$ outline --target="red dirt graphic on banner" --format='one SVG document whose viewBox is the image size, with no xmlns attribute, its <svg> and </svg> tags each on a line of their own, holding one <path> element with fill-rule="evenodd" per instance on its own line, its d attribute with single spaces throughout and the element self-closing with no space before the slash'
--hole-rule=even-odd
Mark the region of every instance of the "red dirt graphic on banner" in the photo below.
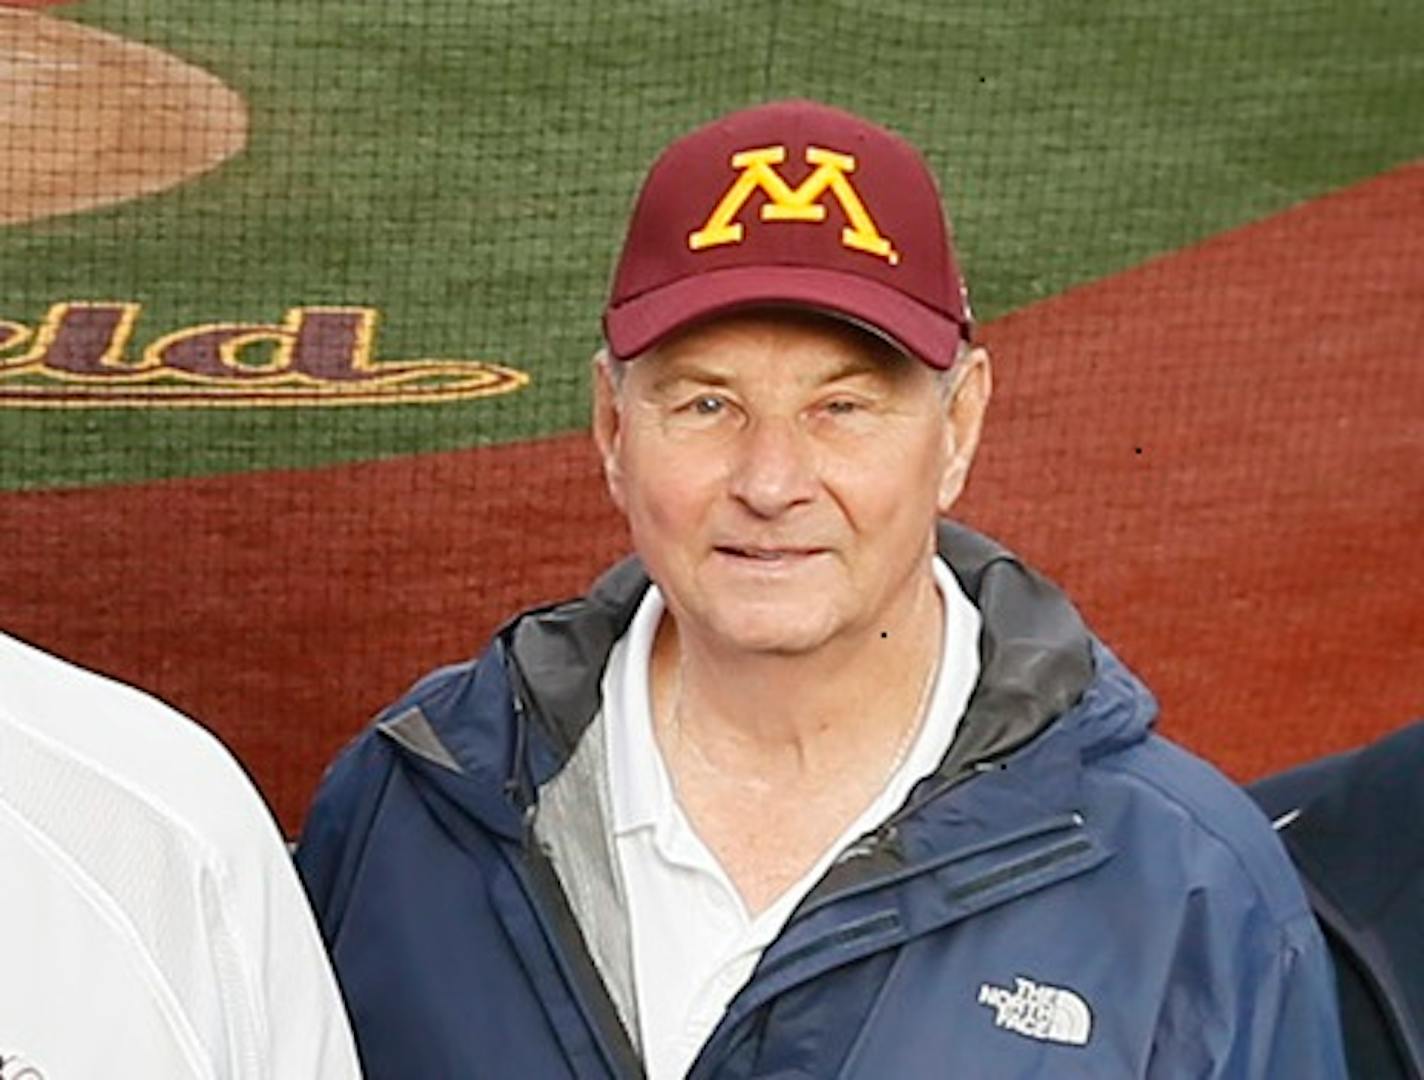
<svg viewBox="0 0 1424 1080">
<path fill-rule="evenodd" d="M 1424 670 L 1424 362 L 1424 274 L 1416 240 L 1424 221 L 1424 167 L 1415 165 L 1024 310 L 987 328 L 1000 390 L 962 516 L 1007 542 L 1066 586 L 1105 639 L 1146 676 L 1164 703 L 1163 728 L 1242 778 L 1359 742 L 1424 710 L 1418 673 Z M 137 487 L 0 495 L 0 623 L 43 645 L 153 689 L 215 728 L 250 766 L 289 830 L 298 823 L 321 768 L 372 712 L 430 666 L 473 654 L 501 619 L 523 605 L 571 594 L 626 546 L 585 436 L 571 435 L 522 444 L 325 469 L 170 482 Z M 1329 394 L 1293 395 L 1295 383 L 1334 387 Z"/>
</svg>

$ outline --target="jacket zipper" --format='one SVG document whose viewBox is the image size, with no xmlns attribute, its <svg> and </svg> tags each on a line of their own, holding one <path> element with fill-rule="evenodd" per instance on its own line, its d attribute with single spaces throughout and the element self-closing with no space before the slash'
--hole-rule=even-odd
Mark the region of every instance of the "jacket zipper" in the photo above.
<svg viewBox="0 0 1424 1080">
<path fill-rule="evenodd" d="M 524 759 L 527 742 L 527 725 L 532 722 L 522 695 L 522 675 L 512 695 L 517 728 L 516 755 L 505 790 L 517 799 L 522 823 L 519 855 L 510 861 L 530 907 L 546 939 L 569 992 L 585 1022 L 611 1076 L 642 1080 L 646 1074 L 639 1056 L 576 925 L 552 863 L 534 835 L 534 816 L 537 808 Z"/>
</svg>

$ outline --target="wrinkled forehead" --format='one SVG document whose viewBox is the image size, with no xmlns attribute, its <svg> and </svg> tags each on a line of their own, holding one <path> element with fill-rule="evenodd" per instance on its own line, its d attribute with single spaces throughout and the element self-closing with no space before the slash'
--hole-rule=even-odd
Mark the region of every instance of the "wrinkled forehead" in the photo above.
<svg viewBox="0 0 1424 1080">
<path fill-rule="evenodd" d="M 828 371 L 875 371 L 890 374 L 907 373 L 924 366 L 874 331 L 843 318 L 804 308 L 764 306 L 721 315 L 690 325 L 627 364 L 633 368 L 704 366 L 787 368 L 823 368 Z"/>
</svg>

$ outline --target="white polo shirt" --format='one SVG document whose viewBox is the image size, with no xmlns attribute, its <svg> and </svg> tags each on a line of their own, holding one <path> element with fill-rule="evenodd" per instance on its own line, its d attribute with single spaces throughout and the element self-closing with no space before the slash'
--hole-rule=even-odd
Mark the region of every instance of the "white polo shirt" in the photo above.
<svg viewBox="0 0 1424 1080">
<path fill-rule="evenodd" d="M 728 1005 L 800 901 L 846 846 L 882 822 L 903 804 L 914 784 L 937 768 L 949 746 L 979 674 L 978 645 L 981 617 L 941 559 L 934 559 L 934 572 L 944 611 L 943 656 L 922 726 L 903 761 L 881 792 L 800 880 L 758 915 L 752 917 L 724 869 L 696 833 L 679 804 L 654 736 L 649 690 L 649 661 L 664 602 L 656 586 L 650 588 L 624 637 L 615 646 L 603 675 L 603 696 L 616 851 L 629 906 L 635 987 L 642 1049 L 650 1080 L 673 1080 L 683 1077 Z"/>
<path fill-rule="evenodd" d="M 344 1010 L 307 902 L 276 826 L 250 782 L 216 739 L 151 696 L 80 669 L 0 633 L 0 1073 L 53 1080 L 113 1076 L 192 1080 L 354 1080 L 360 1073 Z"/>
</svg>

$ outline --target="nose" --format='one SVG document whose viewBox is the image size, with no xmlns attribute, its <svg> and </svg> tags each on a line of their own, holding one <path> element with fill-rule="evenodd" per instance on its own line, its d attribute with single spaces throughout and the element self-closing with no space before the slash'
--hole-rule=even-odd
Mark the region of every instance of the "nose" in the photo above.
<svg viewBox="0 0 1424 1080">
<path fill-rule="evenodd" d="M 817 484 L 817 473 L 814 450 L 805 434 L 792 419 L 760 418 L 743 431 L 731 471 L 729 487 L 731 495 L 759 517 L 775 517 L 798 505 L 813 500 Z"/>
</svg>

